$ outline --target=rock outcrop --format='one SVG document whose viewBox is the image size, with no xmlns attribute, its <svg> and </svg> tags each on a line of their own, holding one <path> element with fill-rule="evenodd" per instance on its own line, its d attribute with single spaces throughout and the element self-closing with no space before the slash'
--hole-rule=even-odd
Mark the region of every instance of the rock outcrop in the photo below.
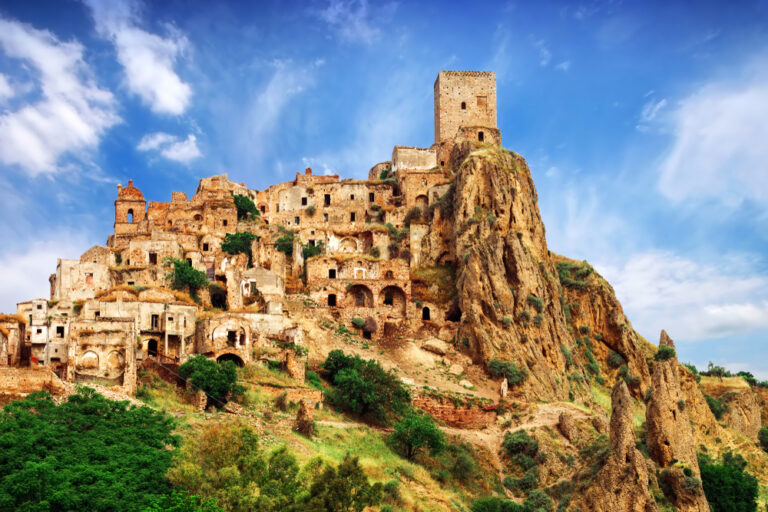
<svg viewBox="0 0 768 512">
<path fill-rule="evenodd" d="M 675 354 L 666 359 L 654 363 L 652 373 L 652 393 L 646 409 L 647 445 L 652 458 L 662 470 L 661 478 L 665 493 L 679 511 L 710 511 L 701 486 L 700 471 L 696 454 L 693 432 L 686 409 L 685 396 L 680 385 L 679 364 Z M 661 331 L 659 349 L 666 347 L 674 350 L 674 343 L 665 331 Z"/>
<path fill-rule="evenodd" d="M 636 447 L 636 441 L 633 428 L 633 413 L 632 398 L 625 383 L 621 381 L 614 386 L 612 394 L 612 413 L 610 423 L 610 439 L 611 453 L 605 465 L 597 474 L 593 485 L 584 492 L 582 509 L 597 512 L 656 512 L 658 509 L 649 489 L 649 478 L 647 461 Z"/>
</svg>

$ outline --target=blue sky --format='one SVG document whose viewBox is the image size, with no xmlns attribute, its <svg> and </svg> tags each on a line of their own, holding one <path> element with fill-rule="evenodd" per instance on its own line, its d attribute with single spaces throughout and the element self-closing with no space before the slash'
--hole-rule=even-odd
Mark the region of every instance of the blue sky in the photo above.
<svg viewBox="0 0 768 512">
<path fill-rule="evenodd" d="M 613 285 L 633 325 L 654 343 L 662 327 L 677 341 L 680 358 L 703 366 L 710 361 L 768 376 L 768 1 L 708 2 L 484 2 L 481 8 L 462 2 L 371 2 L 327 0 L 315 2 L 143 2 L 136 0 L 1 1 L 0 5 L 0 269 L 0 310 L 13 311 L 17 301 L 48 295 L 47 275 L 55 270 L 55 257 L 73 258 L 111 233 L 116 185 L 132 178 L 149 200 L 168 201 L 173 189 L 193 193 L 199 178 L 221 172 L 256 189 L 289 179 L 306 166 L 362 179 L 373 164 L 389 159 L 393 144 L 428 146 L 433 142 L 432 84 L 440 69 L 494 70 L 497 74 L 499 121 L 505 146 L 525 156 L 533 172 L 551 250 L 591 262 Z"/>
</svg>

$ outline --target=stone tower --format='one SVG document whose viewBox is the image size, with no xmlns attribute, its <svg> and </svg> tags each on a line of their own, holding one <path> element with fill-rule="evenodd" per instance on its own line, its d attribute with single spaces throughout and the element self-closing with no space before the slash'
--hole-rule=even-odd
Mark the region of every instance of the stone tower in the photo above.
<svg viewBox="0 0 768 512">
<path fill-rule="evenodd" d="M 496 132 L 496 78 L 494 72 L 465 71 L 441 71 L 435 81 L 434 90 L 435 143 L 440 143 L 452 139 L 458 135 L 462 128 L 477 127 L 489 128 Z M 480 134 L 480 141 L 484 140 Z"/>
<path fill-rule="evenodd" d="M 118 196 L 115 202 L 115 222 L 114 226 L 116 235 L 125 234 L 131 234 L 136 232 L 137 228 L 136 224 L 144 220 L 146 212 L 146 202 L 143 195 L 140 190 L 133 186 L 133 181 L 129 180 L 127 188 L 118 184 Z"/>
</svg>

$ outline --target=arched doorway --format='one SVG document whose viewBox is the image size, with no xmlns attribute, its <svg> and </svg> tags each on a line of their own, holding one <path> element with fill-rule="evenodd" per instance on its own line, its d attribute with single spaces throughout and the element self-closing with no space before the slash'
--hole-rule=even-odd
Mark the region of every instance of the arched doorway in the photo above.
<svg viewBox="0 0 768 512">
<path fill-rule="evenodd" d="M 431 317 L 431 315 L 429 307 L 424 306 L 422 310 L 422 320 L 427 321 L 429 321 Z"/>
<path fill-rule="evenodd" d="M 347 305 L 351 307 L 373 307 L 373 295 L 370 289 L 363 285 L 355 285 L 349 288 L 347 296 Z"/>
<path fill-rule="evenodd" d="M 227 310 L 227 296 L 226 289 L 216 284 L 213 284 L 209 286 L 212 307 L 216 309 Z"/>
<path fill-rule="evenodd" d="M 152 339 L 151 338 L 148 342 L 147 347 L 148 355 L 151 356 L 157 356 L 158 354 L 158 344 L 156 340 Z"/>
<path fill-rule="evenodd" d="M 379 299 L 379 304 L 383 306 L 389 306 L 399 312 L 405 312 L 406 304 L 406 296 L 403 290 L 397 286 L 387 286 L 380 292 Z"/>
<path fill-rule="evenodd" d="M 226 353 L 228 354 L 223 354 L 217 358 L 217 363 L 221 363 L 225 361 L 231 361 L 235 363 L 239 367 L 244 367 L 244 361 L 238 356 L 234 354 Z"/>
</svg>

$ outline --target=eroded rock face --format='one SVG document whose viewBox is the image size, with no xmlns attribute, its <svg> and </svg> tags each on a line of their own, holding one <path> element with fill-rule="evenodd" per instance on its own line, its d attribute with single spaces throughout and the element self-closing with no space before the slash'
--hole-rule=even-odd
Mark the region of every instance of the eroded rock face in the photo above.
<svg viewBox="0 0 768 512">
<path fill-rule="evenodd" d="M 693 433 L 686 408 L 685 395 L 681 389 L 678 358 L 674 356 L 664 361 L 658 361 L 653 365 L 652 378 L 652 392 L 646 411 L 647 436 L 646 441 L 651 456 L 661 469 L 664 482 L 671 491 L 669 496 L 678 511 L 710 511 L 699 480 L 697 489 L 692 479 L 700 479 L 700 472 L 696 454 Z M 674 348 L 674 343 L 664 330 L 662 331 L 659 346 Z M 684 468 L 690 469 L 690 476 L 683 475 Z"/>
<path fill-rule="evenodd" d="M 597 474 L 593 485 L 583 493 L 581 510 L 590 510 L 596 512 L 656 512 L 658 509 L 649 489 L 649 478 L 646 460 L 637 448 L 633 427 L 633 413 L 632 398 L 625 383 L 621 380 L 614 388 L 612 394 L 612 413 L 610 423 L 610 436 L 611 454 L 606 464 Z"/>
<path fill-rule="evenodd" d="M 315 429 L 314 420 L 314 409 L 312 400 L 306 399 L 302 399 L 299 403 L 299 408 L 294 425 L 294 429 L 300 433 L 307 436 L 313 435 Z"/>
</svg>

